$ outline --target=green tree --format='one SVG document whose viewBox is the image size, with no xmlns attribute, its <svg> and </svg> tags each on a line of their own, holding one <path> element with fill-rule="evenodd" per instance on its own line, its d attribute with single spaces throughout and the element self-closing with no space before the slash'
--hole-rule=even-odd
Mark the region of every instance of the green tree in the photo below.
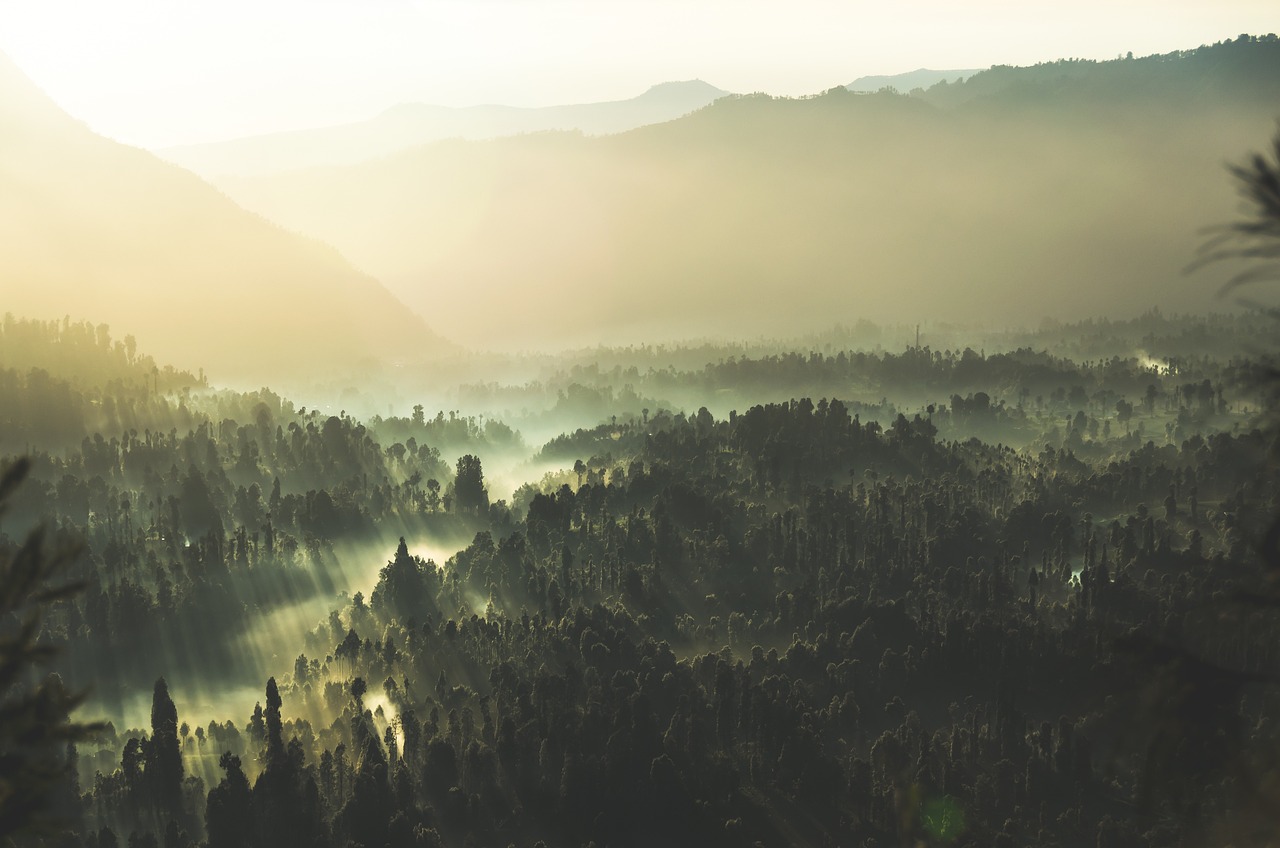
<svg viewBox="0 0 1280 848">
<path fill-rule="evenodd" d="M 251 848 L 255 843 L 251 790 L 240 759 L 227 751 L 221 756 L 219 764 L 226 774 L 221 782 L 208 793 L 206 804 L 206 822 L 209 848 Z"/>
<path fill-rule="evenodd" d="M 162 677 L 155 682 L 151 715 L 152 736 L 146 750 L 146 763 L 145 774 L 151 802 L 161 811 L 171 816 L 180 816 L 182 811 L 182 791 L 183 767 L 178 732 L 177 710 L 168 690 L 166 680 Z"/>
<path fill-rule="evenodd" d="M 316 843 L 320 832 L 319 793 L 312 777 L 304 767 L 304 753 L 301 743 L 295 738 L 286 746 L 283 739 L 282 701 L 275 679 L 271 678 L 267 683 L 265 719 L 266 731 L 266 748 L 265 767 L 255 783 L 252 792 L 253 817 L 258 831 L 258 844 L 275 848 L 309 848 Z"/>
<path fill-rule="evenodd" d="M 266 697 L 267 705 L 264 715 L 266 734 L 266 763 L 268 768 L 281 763 L 285 756 L 285 748 L 283 738 L 283 727 L 281 711 L 282 701 L 275 678 L 271 677 L 268 681 L 266 689 Z"/>
<path fill-rule="evenodd" d="M 1123 398 L 1117 400 L 1114 408 L 1116 412 L 1118 421 L 1126 426 L 1126 431 L 1132 417 L 1134 408 L 1132 403 Z"/>
<path fill-rule="evenodd" d="M 489 504 L 488 494 L 484 484 L 483 470 L 479 457 L 469 454 L 458 459 L 454 484 L 454 501 L 458 510 L 465 513 L 483 515 L 487 513 Z"/>
</svg>

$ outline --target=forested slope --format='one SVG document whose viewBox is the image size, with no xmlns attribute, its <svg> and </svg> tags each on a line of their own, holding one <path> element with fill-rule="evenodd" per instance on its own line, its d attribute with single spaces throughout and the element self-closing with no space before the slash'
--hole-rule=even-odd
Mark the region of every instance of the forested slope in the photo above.
<svg viewBox="0 0 1280 848">
<path fill-rule="evenodd" d="M 512 448 L 510 430 L 445 413 L 364 421 L 300 409 L 275 394 L 214 391 L 171 376 L 130 423 L 35 453 L 16 522 L 43 516 L 61 537 L 83 536 L 89 545 L 73 571 L 89 588 L 52 608 L 41 640 L 68 646 L 56 666 L 71 685 L 96 684 L 88 713 L 115 717 L 105 736 L 68 753 L 60 806 L 76 835 L 58 845 L 275 845 L 790 845 L 857 844 L 1135 846 L 1229 842 L 1276 826 L 1261 792 L 1274 740 L 1275 616 L 1256 604 L 1262 573 L 1252 546 L 1280 504 L 1266 455 L 1273 442 L 1236 381 L 1250 364 L 1195 355 L 1151 368 L 1132 361 L 1073 362 L 1030 350 L 1014 356 L 944 355 L 913 348 L 900 355 L 808 354 L 758 363 L 816 381 L 840 367 L 940 391 L 935 403 L 888 397 L 905 411 L 824 397 L 752 404 L 724 415 L 657 408 L 605 416 L 541 449 L 560 469 L 504 497 L 486 480 L 483 459 Z M 109 360 L 126 352 L 66 327 L 49 343 L 100 352 Z M 130 383 L 99 385 L 67 372 L 57 378 L 112 397 Z M 981 435 L 1003 426 L 1027 435 L 1018 448 Z M 958 392 L 967 380 L 1002 382 L 1001 392 Z"/>
</svg>

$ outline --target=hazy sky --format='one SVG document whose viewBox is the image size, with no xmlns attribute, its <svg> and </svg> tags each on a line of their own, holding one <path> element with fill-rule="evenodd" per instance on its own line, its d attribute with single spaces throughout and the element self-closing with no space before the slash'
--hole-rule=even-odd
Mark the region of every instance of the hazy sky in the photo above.
<svg viewBox="0 0 1280 848">
<path fill-rule="evenodd" d="M 793 95 L 814 93 L 864 75 L 932 68 L 985 67 L 995 63 L 1026 64 L 1066 57 L 1107 59 L 1129 50 L 1138 55 L 1199 46 L 1246 32 L 1260 34 L 1280 29 L 1276 0 L 1075 0 L 1066 3 L 1035 0 L 910 0 L 866 2 L 858 0 L 446 0 L 171 0 L 5 0 L 0 5 L 0 48 L 70 112 L 104 135 L 151 148 L 362 119 L 397 103 L 548 105 L 630 97 L 659 81 L 700 78 L 727 90 Z"/>
</svg>

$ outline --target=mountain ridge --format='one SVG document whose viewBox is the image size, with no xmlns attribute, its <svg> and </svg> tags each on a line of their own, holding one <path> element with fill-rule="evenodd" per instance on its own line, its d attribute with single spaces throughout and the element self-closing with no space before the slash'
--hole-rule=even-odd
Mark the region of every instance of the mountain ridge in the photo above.
<svg viewBox="0 0 1280 848">
<path fill-rule="evenodd" d="M 529 346 L 673 340 L 714 322 L 732 335 L 806 332 L 826 321 L 910 322 L 922 318 L 1035 325 L 1046 314 L 1083 317 L 1104 299 L 1122 315 L 1159 307 L 1197 311 L 1211 308 L 1216 270 L 1192 279 L 1183 274 L 1205 227 L 1231 218 L 1236 199 L 1222 162 L 1239 159 L 1269 136 L 1273 88 L 1280 86 L 1280 50 L 1268 42 L 1192 50 L 1168 64 L 1107 65 L 1077 81 L 1052 69 L 993 70 L 917 95 L 831 91 L 812 98 L 733 95 L 680 119 L 599 138 L 563 133 L 475 142 L 436 142 L 360 165 L 320 168 L 218 183 L 249 207 L 329 241 L 422 310 L 429 307 L 464 335 Z M 475 300 L 504 303 L 510 309 L 481 314 Z M 1133 85 L 1111 85 L 1114 75 Z"/>
<path fill-rule="evenodd" d="M 0 56 L 0 170 L 0 230 L 8 242 L 0 266 L 7 293 L 4 309 L 27 318 L 46 319 L 68 316 L 110 325 L 116 336 L 132 335 L 159 359 L 190 370 L 202 368 L 219 378 L 243 380 L 308 378 L 319 371 L 344 372 L 353 362 L 372 363 L 419 356 L 450 347 L 375 279 L 354 269 L 333 247 L 287 230 L 256 212 L 243 209 L 224 192 L 152 154 L 99 136 L 61 109 L 10 60 Z M 387 333 L 414 338 L 413 353 L 386 350 Z"/>
<path fill-rule="evenodd" d="M 480 139 L 554 130 L 577 130 L 590 135 L 609 134 L 680 117 L 730 94 L 700 79 L 657 83 L 641 94 L 628 99 L 538 107 L 519 107 L 496 104 L 455 107 L 416 103 L 397 104 L 367 120 L 331 126 L 251 136 L 226 141 L 167 148 L 157 151 L 158 156 L 208 177 L 250 175 L 326 165 L 354 164 L 388 155 L 422 144 L 448 138 Z"/>
<path fill-rule="evenodd" d="M 494 108 L 512 111 L 527 112 L 627 103 L 649 99 L 668 93 L 689 94 L 695 93 L 716 98 L 732 94 L 700 79 L 666 81 L 654 84 L 640 94 L 630 98 L 584 103 L 568 103 L 545 106 L 517 106 L 499 103 L 485 103 L 456 107 L 410 101 L 399 103 L 378 113 L 375 117 L 406 110 L 422 109 L 455 112 Z M 333 128 L 332 126 L 310 128 L 301 132 Z"/>
<path fill-rule="evenodd" d="M 912 71 L 890 75 L 874 75 L 859 77 L 844 87 L 848 90 L 858 92 L 874 92 L 890 86 L 904 94 L 919 88 L 927 89 L 943 81 L 952 83 L 961 78 L 965 78 L 981 72 L 986 69 L 934 70 L 923 67 Z"/>
</svg>

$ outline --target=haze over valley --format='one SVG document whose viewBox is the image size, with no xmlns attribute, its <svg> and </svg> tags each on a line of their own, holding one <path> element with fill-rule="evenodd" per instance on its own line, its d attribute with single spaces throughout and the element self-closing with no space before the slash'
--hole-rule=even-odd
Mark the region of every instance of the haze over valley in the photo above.
<svg viewBox="0 0 1280 848">
<path fill-rule="evenodd" d="M 364 122 L 340 126 L 244 138 L 225 142 L 169 148 L 159 151 L 160 156 L 210 178 L 251 175 L 321 165 L 352 164 L 390 154 L 421 143 L 450 138 L 482 139 L 537 132 L 575 130 L 592 135 L 615 133 L 680 117 L 729 93 L 700 80 L 656 84 L 637 97 L 617 101 L 555 107 L 527 108 L 492 105 L 454 108 L 411 103 L 400 104 Z"/>
<path fill-rule="evenodd" d="M 216 180 L 240 204 L 330 245 L 387 284 L 406 304 L 465 344 L 508 350 L 667 341 L 710 334 L 724 338 L 795 335 L 861 319 L 904 324 L 945 320 L 1000 326 L 1034 326 L 1047 315 L 1073 320 L 1096 316 L 1101 301 L 1111 314 L 1133 316 L 1154 305 L 1175 311 L 1210 309 L 1220 273 L 1184 276 L 1188 253 L 1170 248 L 1196 243 L 1208 221 L 1228 220 L 1236 205 L 1235 190 L 1222 177 L 1224 165 L 1270 131 L 1280 75 L 1280 44 L 1211 47 L 1185 55 L 1022 69 L 998 68 L 919 94 L 829 92 L 805 100 L 733 95 L 679 119 L 602 138 L 553 132 L 484 141 L 449 140 L 407 149 L 363 164 Z M 475 309 L 477 296 L 504 304 L 502 311 Z"/>
<path fill-rule="evenodd" d="M 569 848 L 823 846 L 1146 848 L 1273 845 L 1280 841 L 1280 594 L 1280 429 L 1275 307 L 1280 241 L 1280 43 L 1272 33 L 1217 38 L 1216 29 L 1267 24 L 1271 11 L 1244 0 L 1209 7 L 925 5 L 908 13 L 801 0 L 785 13 L 756 4 L 419 3 L 150 4 L 128 0 L 76 10 L 56 0 L 0 14 L 0 338 L 0 846 L 19 848 Z"/>
<path fill-rule="evenodd" d="M 207 368 L 226 379 L 268 381 L 363 363 L 420 359 L 424 350 L 436 354 L 448 347 L 378 281 L 356 269 L 333 248 L 285 229 L 239 206 L 201 179 L 144 151 L 98 137 L 55 106 L 12 63 L 0 56 L 0 215 L 7 241 L 0 268 L 6 282 L 5 311 L 47 319 L 67 316 L 115 326 L 120 336 L 130 334 L 165 361 L 192 370 Z M 389 334 L 415 339 L 414 347 L 392 354 L 380 345 Z"/>
</svg>

